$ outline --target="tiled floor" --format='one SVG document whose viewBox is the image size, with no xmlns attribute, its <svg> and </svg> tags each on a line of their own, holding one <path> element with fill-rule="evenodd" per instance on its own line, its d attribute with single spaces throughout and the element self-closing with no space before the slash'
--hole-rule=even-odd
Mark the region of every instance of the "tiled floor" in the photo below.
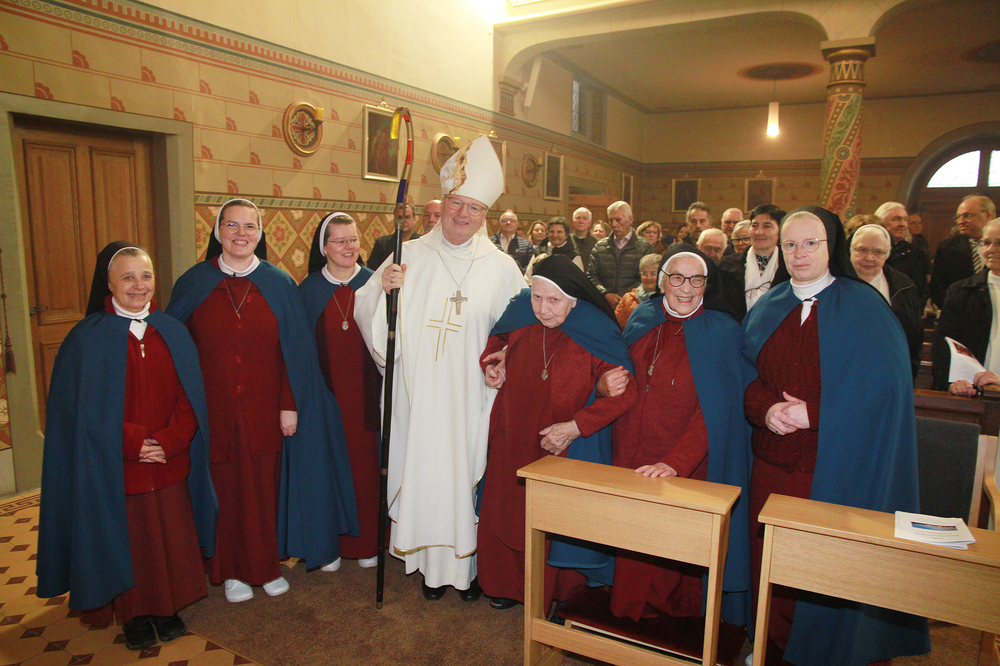
<svg viewBox="0 0 1000 666">
<path fill-rule="evenodd" d="M 145 666 L 234 666 L 253 662 L 190 632 L 175 641 L 138 652 L 126 649 L 120 626 L 91 627 L 80 623 L 78 613 L 67 608 L 67 595 L 50 599 L 39 599 L 35 594 L 35 568 L 39 495 L 36 491 L 0 503 L 0 666 L 66 666 L 84 664 L 107 666 L 136 663 Z"/>
</svg>

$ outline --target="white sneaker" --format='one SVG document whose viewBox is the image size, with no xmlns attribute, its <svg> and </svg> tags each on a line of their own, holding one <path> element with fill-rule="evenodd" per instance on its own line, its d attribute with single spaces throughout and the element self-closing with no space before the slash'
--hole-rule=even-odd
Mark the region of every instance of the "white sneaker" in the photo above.
<svg viewBox="0 0 1000 666">
<path fill-rule="evenodd" d="M 254 594 L 252 588 L 248 585 L 236 579 L 227 579 L 224 584 L 226 600 L 232 603 L 237 603 L 253 599 Z"/>
<path fill-rule="evenodd" d="M 263 585 L 264 590 L 270 597 L 278 596 L 288 591 L 290 587 L 287 581 L 282 577 L 280 577 Z"/>
<path fill-rule="evenodd" d="M 745 666 L 752 666 L 753 664 L 753 653 L 747 655 L 745 659 Z"/>
<path fill-rule="evenodd" d="M 324 572 L 334 572 L 340 569 L 342 563 L 341 558 L 338 557 L 337 559 L 330 563 L 324 566 L 320 567 L 320 570 Z"/>
<path fill-rule="evenodd" d="M 377 566 L 378 562 L 378 557 L 376 556 L 371 558 L 359 559 L 358 563 L 361 568 L 372 568 Z"/>
</svg>

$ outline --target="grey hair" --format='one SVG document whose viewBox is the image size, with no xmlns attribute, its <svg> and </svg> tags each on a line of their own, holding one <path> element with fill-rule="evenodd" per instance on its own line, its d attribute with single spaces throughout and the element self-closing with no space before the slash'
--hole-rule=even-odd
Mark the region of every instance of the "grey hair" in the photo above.
<svg viewBox="0 0 1000 666">
<path fill-rule="evenodd" d="M 630 204 L 624 201 L 617 201 L 608 206 L 607 211 L 608 216 L 617 211 L 622 210 L 624 211 L 626 215 L 632 216 L 633 212 Z"/>
<path fill-rule="evenodd" d="M 644 256 L 640 259 L 639 266 L 640 270 L 646 266 L 650 265 L 657 266 L 663 257 L 659 254 L 651 253 Z"/>
<path fill-rule="evenodd" d="M 891 251 L 891 237 L 887 229 L 881 225 L 873 224 L 866 224 L 858 228 L 852 236 L 850 247 L 853 250 L 863 232 L 867 235 L 875 234 L 885 241 L 887 253 L 886 255 L 887 259 Z"/>
<path fill-rule="evenodd" d="M 896 202 L 885 202 L 876 209 L 874 215 L 884 220 L 886 219 L 888 212 L 896 208 L 902 208 L 905 213 L 906 208 L 903 204 Z"/>
</svg>

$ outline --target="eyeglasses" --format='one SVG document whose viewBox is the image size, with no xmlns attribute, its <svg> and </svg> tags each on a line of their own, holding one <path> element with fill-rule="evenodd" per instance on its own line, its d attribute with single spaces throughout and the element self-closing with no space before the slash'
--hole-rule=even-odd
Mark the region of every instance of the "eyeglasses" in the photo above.
<svg viewBox="0 0 1000 666">
<path fill-rule="evenodd" d="M 751 243 L 751 238 L 748 236 L 744 237 L 733 237 L 731 241 L 735 244 Z"/>
<path fill-rule="evenodd" d="M 857 253 L 861 255 L 871 255 L 877 258 L 885 257 L 888 253 L 887 251 L 879 248 L 868 248 L 859 246 L 852 248 L 852 251 Z"/>
<path fill-rule="evenodd" d="M 960 214 L 955 215 L 953 219 L 956 223 L 962 221 L 969 220 L 975 217 L 983 214 L 988 211 L 981 211 L 975 213 L 967 212 Z"/>
<path fill-rule="evenodd" d="M 754 298 L 761 294 L 765 293 L 769 290 L 771 285 L 771 281 L 767 281 L 756 287 L 749 289 L 745 290 L 746 297 L 750 298 Z"/>
<path fill-rule="evenodd" d="M 339 247 L 345 247 L 349 245 L 354 245 L 360 243 L 360 239 L 356 237 L 351 238 L 343 239 L 330 239 L 326 242 L 331 243 Z"/>
<path fill-rule="evenodd" d="M 827 242 L 826 239 L 806 239 L 800 242 L 794 241 L 785 241 L 780 244 L 783 252 L 786 254 L 793 254 L 800 244 L 807 253 L 814 253 L 819 247 L 821 243 Z"/>
<path fill-rule="evenodd" d="M 656 271 L 649 272 L 647 271 L 643 271 L 639 274 L 644 278 L 648 278 L 655 277 L 656 275 Z"/>
<path fill-rule="evenodd" d="M 692 288 L 698 289 L 706 285 L 707 276 L 703 275 L 684 276 L 684 275 L 677 273 L 665 273 L 666 276 L 670 285 L 674 287 L 681 287 L 685 281 L 689 282 Z"/>
<path fill-rule="evenodd" d="M 247 235 L 253 235 L 259 231 L 259 226 L 254 223 L 246 223 L 242 224 L 232 221 L 221 223 L 221 227 L 227 231 L 232 233 L 236 233 L 238 229 L 242 228 Z"/>
<path fill-rule="evenodd" d="M 480 204 L 465 202 L 455 197 L 446 197 L 446 204 L 451 212 L 458 213 L 464 206 L 470 215 L 474 216 L 478 216 L 484 213 L 488 208 Z"/>
</svg>

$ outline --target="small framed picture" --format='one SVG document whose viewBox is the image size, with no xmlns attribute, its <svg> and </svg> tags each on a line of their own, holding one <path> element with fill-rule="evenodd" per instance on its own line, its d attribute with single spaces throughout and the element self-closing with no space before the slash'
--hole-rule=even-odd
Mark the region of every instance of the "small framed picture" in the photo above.
<svg viewBox="0 0 1000 666">
<path fill-rule="evenodd" d="M 490 141 L 500 161 L 504 175 L 506 176 L 506 164 L 507 150 L 506 141 L 491 137 Z"/>
<path fill-rule="evenodd" d="M 363 148 L 363 177 L 369 179 L 398 182 L 398 140 L 391 137 L 393 110 L 377 106 L 366 105 L 364 109 L 363 128 L 364 143 Z"/>
<path fill-rule="evenodd" d="M 632 205 L 633 187 L 633 176 L 628 174 L 622 173 L 622 185 L 621 200 L 627 203 L 631 206 Z"/>
<path fill-rule="evenodd" d="M 744 210 L 748 213 L 758 206 L 773 203 L 773 195 L 776 179 L 772 178 L 751 178 L 746 179 L 745 192 L 745 203 Z"/>
<path fill-rule="evenodd" d="M 548 200 L 562 200 L 562 165 L 563 159 L 561 155 L 546 152 L 544 160 L 545 172 L 543 199 Z"/>
<path fill-rule="evenodd" d="M 673 179 L 673 205 L 672 212 L 687 212 L 689 206 L 699 200 L 700 179 Z"/>
<path fill-rule="evenodd" d="M 447 161 L 459 149 L 453 138 L 444 133 L 437 133 L 433 139 L 431 149 L 431 162 L 436 172 L 440 173 L 440 170 Z"/>
</svg>

